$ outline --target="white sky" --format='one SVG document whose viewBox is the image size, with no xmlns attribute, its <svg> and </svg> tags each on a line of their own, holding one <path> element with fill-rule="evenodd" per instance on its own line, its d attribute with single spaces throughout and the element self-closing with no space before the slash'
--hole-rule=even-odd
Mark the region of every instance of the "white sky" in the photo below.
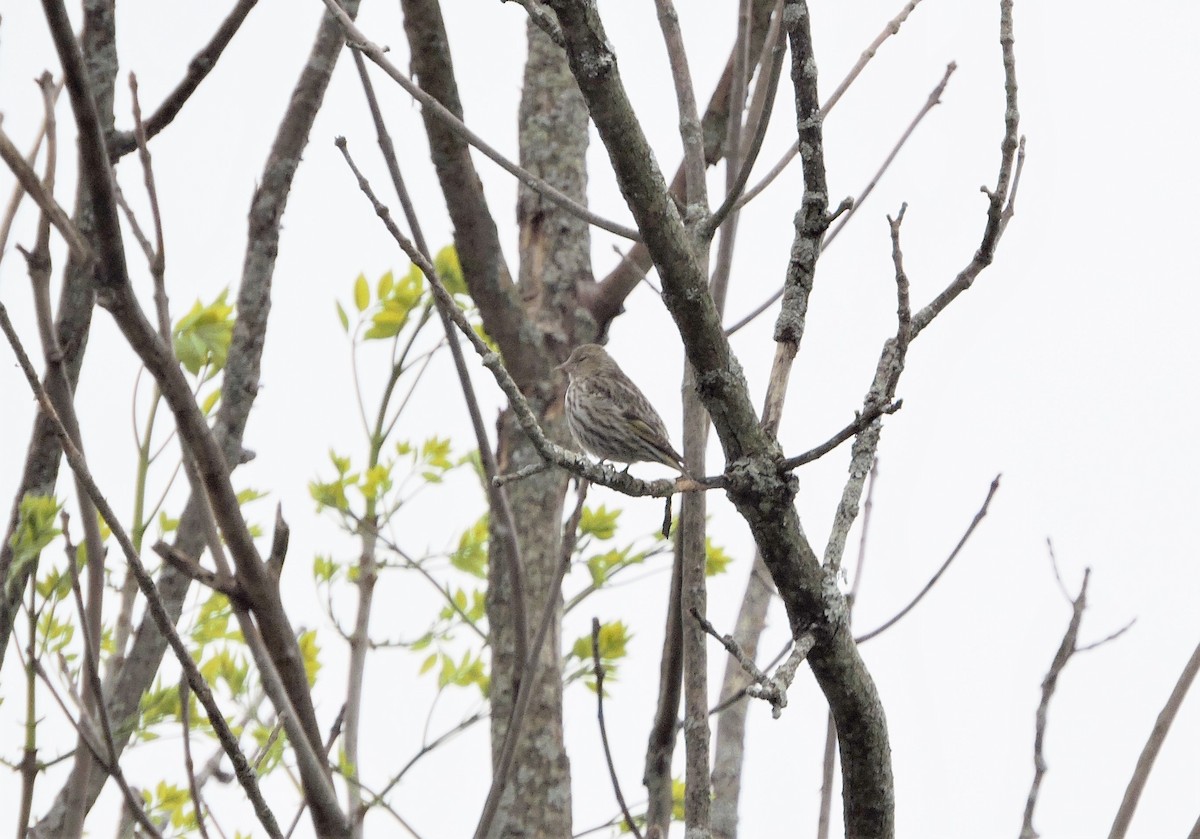
<svg viewBox="0 0 1200 839">
<path fill-rule="evenodd" d="M 989 516 L 934 593 L 894 630 L 863 648 L 889 714 L 900 837 L 1016 836 L 1031 775 L 1033 727 L 1040 683 L 1070 617 L 1045 555 L 1051 537 L 1068 586 L 1076 589 L 1085 566 L 1094 569 L 1082 640 L 1094 640 L 1137 618 L 1125 637 L 1068 665 L 1052 705 L 1038 827 L 1046 838 L 1104 836 L 1156 715 L 1200 636 L 1200 567 L 1194 542 L 1200 450 L 1194 431 L 1198 275 L 1193 247 L 1200 168 L 1195 154 L 1198 6 L 1161 0 L 1138 6 L 1076 2 L 1017 2 L 1016 43 L 1022 123 L 1029 154 L 1015 216 L 993 267 L 914 344 L 898 391 L 906 406 L 886 423 L 858 627 L 873 628 L 906 603 L 955 545 L 998 471 L 1005 476 Z M 827 120 L 826 153 L 833 196 L 857 194 L 952 59 L 959 65 L 945 94 L 846 233 L 824 256 L 780 435 L 789 454 L 808 448 L 842 426 L 859 405 L 895 310 L 886 215 L 909 203 L 903 235 L 914 306 L 924 305 L 973 256 L 984 220 L 979 186 L 995 182 L 1003 103 L 995 0 L 926 0 Z M 388 192 L 351 61 L 340 63 L 285 215 L 261 393 L 246 438 L 259 457 L 236 478 L 271 495 L 252 510 L 263 524 L 279 499 L 294 530 L 286 584 L 296 623 L 322 630 L 325 669 L 318 713 L 327 725 L 341 701 L 344 659 L 308 577 L 312 553 L 352 550 L 329 521 L 313 518 L 306 482 L 325 473 L 329 447 L 363 458 L 347 355 L 334 312 L 356 274 L 408 269 L 347 174 L 331 139 L 341 133 L 382 195 Z M 168 279 L 175 315 L 238 281 L 249 198 L 321 10 L 312 3 L 260 3 L 200 91 L 152 146 L 166 226 Z M 803 670 L 781 721 L 752 707 L 742 813 L 743 836 L 808 835 L 815 830 L 825 706 Z M 566 639 L 585 633 L 592 615 L 627 621 L 637 637 L 606 708 L 625 794 L 638 801 L 646 734 L 655 692 L 667 577 L 661 560 L 641 582 L 598 595 L 567 618 Z M 517 4 L 446 2 L 445 7 L 469 124 L 515 159 L 524 20 Z M 118 509 L 129 509 L 134 463 L 129 401 L 136 369 L 105 313 L 98 313 L 78 399 L 94 471 Z M 123 71 L 136 70 L 147 111 L 170 89 L 230 4 L 127 2 L 118 13 Z M 461 836 L 473 828 L 488 780 L 485 733 L 480 726 L 405 779 L 392 801 L 424 837 Z M 652 3 L 606 2 L 601 7 L 627 85 L 662 165 L 672 171 L 680 156 L 674 104 Z M 383 651 L 369 663 L 364 776 L 380 781 L 418 747 L 433 688 L 415 675 L 421 656 Z M 801 184 L 798 164 L 744 213 L 728 311 L 736 320 L 781 284 Z M 1129 836 L 1184 836 L 1200 812 L 1200 698 L 1189 698 L 1159 759 Z M 682 353 L 664 308 L 643 285 L 613 328 L 610 349 L 655 400 L 670 429 L 679 429 L 678 378 Z M 41 114 L 31 77 L 57 66 L 35 3 L 6 9 L 0 34 L 0 103 L 6 132 L 26 148 Z M 821 89 L 829 92 L 901 4 L 895 0 L 813 4 Z M 427 237 L 438 247 L 451 237 L 415 105 L 378 75 L 377 81 Z M 599 755 L 592 695 L 577 685 L 567 692 L 566 729 L 575 780 L 576 831 L 608 819 L 615 805 Z M 481 510 L 481 496 L 465 475 L 401 511 L 396 533 L 412 552 L 445 548 Z M 700 101 L 706 102 L 732 42 L 734 3 L 679 2 Z M 7 506 L 18 479 L 33 409 L 7 348 L 0 353 L 0 497 Z M 436 364 L 402 433 L 414 439 L 448 431 L 461 450 L 473 445 L 449 362 Z M 737 559 L 710 587 L 710 619 L 731 628 L 753 550 L 729 503 L 711 495 L 712 533 Z M 801 471 L 800 508 L 808 537 L 823 546 L 849 458 L 845 448 Z M 379 637 L 416 636 L 433 609 L 430 590 L 399 574 L 381 584 L 375 628 Z M 34 214 L 24 208 L 0 271 L 0 297 L 35 347 L 24 263 L 10 245 L 31 242 Z M 19 759 L 22 681 L 10 654 L 0 686 L 0 757 Z M 760 403 L 771 356 L 771 312 L 733 342 Z M 515 266 L 514 180 L 478 156 L 489 199 Z M 628 222 L 598 138 L 591 149 L 590 203 L 603 215 Z M 408 66 L 395 4 L 366 3 L 360 25 Z M 796 135 L 786 76 L 759 167 L 764 172 Z M 653 531 L 662 509 L 596 491 L 591 502 L 625 506 L 624 537 Z M 439 704 L 430 731 L 451 726 L 473 699 L 450 695 Z M 125 194 L 145 207 L 133 156 L 119 166 Z M 787 636 L 778 603 L 761 648 L 769 656 Z M 596 274 L 614 265 L 611 235 L 593 235 Z M 388 816 L 371 815 L 371 836 L 401 835 Z M 482 373 L 475 379 L 492 416 L 500 395 Z M 281 818 L 289 818 L 287 785 L 268 787 Z M 150 784 L 161 768 L 145 760 L 134 779 Z M 15 797 L 19 776 L 3 773 L 0 796 Z M 725 656 L 711 647 L 713 683 L 719 683 Z M 149 283 L 135 247 L 129 250 L 138 283 Z M 122 78 L 118 123 L 131 123 Z M 567 581 L 570 594 L 587 582 L 581 571 Z M 13 179 L 0 173 L 4 201 Z"/>
</svg>

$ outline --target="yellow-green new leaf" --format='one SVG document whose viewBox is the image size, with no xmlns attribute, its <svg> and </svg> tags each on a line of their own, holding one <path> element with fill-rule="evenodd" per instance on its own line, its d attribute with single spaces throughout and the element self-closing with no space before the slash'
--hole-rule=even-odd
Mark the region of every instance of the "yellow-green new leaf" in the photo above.
<svg viewBox="0 0 1200 839">
<path fill-rule="evenodd" d="M 359 312 L 365 311 L 370 302 L 370 292 L 367 280 L 363 274 L 359 274 L 355 281 L 354 288 L 354 302 Z"/>
</svg>

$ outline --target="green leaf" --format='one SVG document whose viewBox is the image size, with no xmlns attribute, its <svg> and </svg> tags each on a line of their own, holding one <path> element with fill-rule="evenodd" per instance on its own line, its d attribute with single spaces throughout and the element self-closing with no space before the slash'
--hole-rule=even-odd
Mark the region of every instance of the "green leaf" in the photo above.
<svg viewBox="0 0 1200 839">
<path fill-rule="evenodd" d="M 343 331 L 348 333 L 349 329 L 349 320 L 346 311 L 340 303 L 335 301 L 336 309 Z"/>
<path fill-rule="evenodd" d="M 367 281 L 364 275 L 360 273 L 355 281 L 354 288 L 354 302 L 359 312 L 365 311 L 369 304 L 370 300 L 370 292 Z"/>
<path fill-rule="evenodd" d="M 36 588 L 38 595 L 46 601 L 60 601 L 71 592 L 71 578 L 69 573 L 60 572 L 56 569 L 52 569 L 37 583 Z"/>
<path fill-rule="evenodd" d="M 725 572 L 732 559 L 723 548 L 717 545 L 708 537 L 706 537 L 706 566 L 705 570 L 706 576 L 714 576 Z"/>
<path fill-rule="evenodd" d="M 340 475 L 345 475 L 351 467 L 351 462 L 349 457 L 339 457 L 334 451 L 330 450 L 329 454 L 332 462 Z"/>
<path fill-rule="evenodd" d="M 364 339 L 375 340 L 387 339 L 397 336 L 406 324 L 408 319 L 408 312 L 402 308 L 395 301 L 387 300 L 383 305 L 372 317 L 372 325 L 364 334 Z"/>
<path fill-rule="evenodd" d="M 486 577 L 487 557 L 488 519 L 486 514 L 481 517 L 461 535 L 458 548 L 450 555 L 450 562 L 456 568 L 479 578 Z"/>
<path fill-rule="evenodd" d="M 422 675 L 430 670 L 436 662 L 439 654 L 435 652 L 430 654 L 422 663 L 419 669 L 419 674 Z"/>
<path fill-rule="evenodd" d="M 376 500 L 381 493 L 386 493 L 392 486 L 389 467 L 382 464 L 377 464 L 366 471 L 357 487 L 367 500 Z"/>
<path fill-rule="evenodd" d="M 221 389 L 214 389 L 205 399 L 201 406 L 201 410 L 204 415 L 208 417 L 221 398 Z"/>
<path fill-rule="evenodd" d="M 315 555 L 313 562 L 313 576 L 316 581 L 328 583 L 333 580 L 338 570 L 337 566 L 331 558 L 323 555 Z"/>
<path fill-rule="evenodd" d="M 421 458 L 424 463 L 430 466 L 444 471 L 452 468 L 455 464 L 450 460 L 451 444 L 449 439 L 435 436 L 426 440 L 421 446 Z"/>
<path fill-rule="evenodd" d="M 620 621 L 601 624 L 598 640 L 598 645 L 601 662 L 607 669 L 606 677 L 612 679 L 616 678 L 615 662 L 626 656 L 628 642 L 631 638 L 626 625 Z M 571 648 L 569 655 L 583 662 L 593 662 L 592 635 L 589 633 L 576 639 Z"/>
<path fill-rule="evenodd" d="M 73 639 L 75 628 L 73 624 L 58 621 L 52 612 L 48 611 L 39 619 L 37 628 L 39 640 L 49 652 L 54 653 L 62 651 Z"/>
<path fill-rule="evenodd" d="M 458 255 L 454 245 L 450 244 L 439 250 L 434 259 L 434 269 L 448 292 L 454 295 L 467 294 L 468 292 Z"/>
<path fill-rule="evenodd" d="M 390 293 L 394 284 L 393 272 L 389 271 L 381 276 L 377 284 L 377 295 L 380 300 L 385 299 Z"/>
<path fill-rule="evenodd" d="M 62 531 L 55 526 L 61 505 L 53 496 L 25 493 L 19 504 L 17 525 L 9 541 L 13 556 L 5 583 L 5 591 L 11 595 L 11 585 L 24 577 L 26 569 L 36 560 L 42 550 L 52 542 Z"/>
<path fill-rule="evenodd" d="M 640 562 L 644 558 L 644 554 L 638 554 L 631 560 L 629 556 L 630 547 L 619 550 L 615 549 L 589 558 L 586 563 L 594 585 L 600 587 L 607 581 L 613 570 L 622 567 L 634 561 Z"/>
<path fill-rule="evenodd" d="M 475 323 L 471 325 L 475 332 L 489 349 L 491 352 L 499 352 L 499 347 L 496 343 L 485 330 L 482 323 Z"/>
<path fill-rule="evenodd" d="M 181 364 L 193 375 L 197 375 L 202 367 L 208 364 L 212 373 L 221 370 L 225 364 L 234 326 L 233 307 L 226 302 L 228 288 L 207 306 L 197 300 L 190 311 L 176 323 L 173 334 L 176 354 Z"/>
<path fill-rule="evenodd" d="M 251 502 L 268 496 L 267 494 L 251 488 L 247 488 L 237 492 L 236 497 L 239 505 L 245 505 Z"/>
<path fill-rule="evenodd" d="M 302 633 L 297 639 L 304 665 L 307 679 L 310 687 L 315 683 L 317 674 L 321 666 L 319 659 L 320 648 L 317 643 L 316 630 L 309 630 Z"/>
<path fill-rule="evenodd" d="M 615 536 L 617 520 L 621 514 L 620 510 L 609 511 L 604 504 L 597 509 L 592 509 L 585 506 L 581 515 L 579 529 L 580 536 L 590 535 L 599 540 L 606 540 L 611 539 Z"/>
<path fill-rule="evenodd" d="M 178 528 L 180 521 L 176 518 L 171 518 L 167 516 L 165 512 L 160 512 L 158 519 L 159 529 L 163 535 L 173 532 Z"/>
</svg>

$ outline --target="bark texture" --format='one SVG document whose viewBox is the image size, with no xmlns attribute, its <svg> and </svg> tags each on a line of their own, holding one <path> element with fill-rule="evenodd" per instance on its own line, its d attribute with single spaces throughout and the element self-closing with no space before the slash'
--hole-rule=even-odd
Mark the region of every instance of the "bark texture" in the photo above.
<svg viewBox="0 0 1200 839">
<path fill-rule="evenodd" d="M 565 359 L 572 345 L 590 340 L 594 327 L 578 305 L 578 281 L 590 278 L 590 237 L 586 224 L 524 186 L 519 192 L 520 262 L 518 285 L 528 331 L 536 340 L 537 366 L 546 370 Z M 523 727 L 494 836 L 563 838 L 571 834 L 570 772 L 562 735 L 561 614 L 556 616 L 541 653 L 533 698 Z M 519 116 L 520 165 L 582 203 L 586 201 L 587 110 L 562 53 L 539 28 L 528 25 L 529 49 Z M 530 640 L 549 597 L 561 610 L 561 593 L 550 588 L 561 558 L 561 521 L 568 476 L 557 468 L 509 485 L 508 493 L 517 526 L 524 567 L 520 569 Z M 494 761 L 504 740 L 522 665 L 516 658 L 511 577 L 511 557 L 504 555 L 501 539 L 493 538 L 489 569 L 488 617 L 492 635 L 492 737 Z M 561 406 L 562 377 L 557 374 L 521 384 L 544 428 L 558 443 L 569 441 Z M 502 474 L 542 460 L 509 411 L 500 420 L 498 463 Z"/>
</svg>

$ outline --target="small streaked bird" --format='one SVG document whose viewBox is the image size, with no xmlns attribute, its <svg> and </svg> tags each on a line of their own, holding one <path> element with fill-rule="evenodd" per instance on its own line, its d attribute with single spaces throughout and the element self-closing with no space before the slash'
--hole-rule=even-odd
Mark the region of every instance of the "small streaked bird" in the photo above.
<svg viewBox="0 0 1200 839">
<path fill-rule="evenodd" d="M 565 398 L 565 411 L 568 425 L 576 441 L 587 451 L 602 460 L 611 460 L 629 464 L 640 462 L 658 462 L 688 473 L 681 457 L 672 447 L 663 421 L 644 395 L 600 345 L 586 344 L 576 348 L 560 367 L 570 376 Z"/>
</svg>

